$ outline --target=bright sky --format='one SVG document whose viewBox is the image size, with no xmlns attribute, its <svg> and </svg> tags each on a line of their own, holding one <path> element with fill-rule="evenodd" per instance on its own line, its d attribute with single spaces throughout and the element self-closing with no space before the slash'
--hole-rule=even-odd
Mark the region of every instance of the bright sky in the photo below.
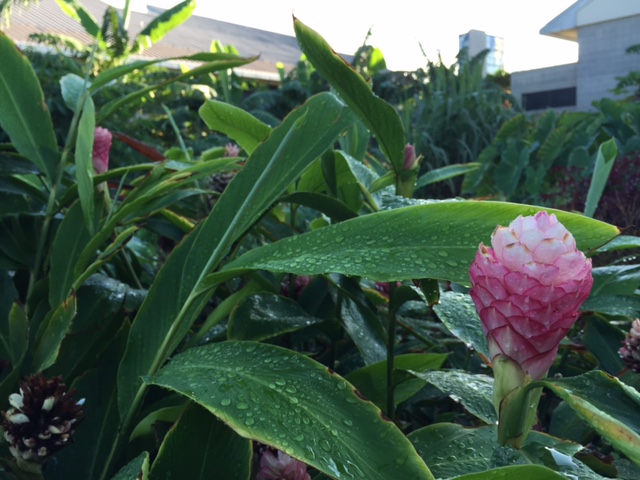
<svg viewBox="0 0 640 480">
<path fill-rule="evenodd" d="M 276 0 L 260 1 L 252 0 L 219 2 L 200 0 L 196 14 L 219 20 L 290 35 L 294 35 L 291 18 L 292 12 L 303 22 L 321 34 L 336 51 L 352 55 L 362 43 L 370 27 L 373 33 L 368 43 L 381 49 L 390 69 L 410 71 L 426 64 L 420 49 L 421 44 L 429 59 L 436 60 L 439 52 L 447 65 L 453 63 L 458 50 L 458 36 L 472 29 L 480 30 L 505 39 L 505 69 L 510 72 L 576 62 L 578 55 L 577 43 L 539 35 L 541 28 L 572 4 L 576 0 L 540 0 L 524 2 L 511 0 L 394 0 L 389 3 L 385 2 L 353 0 Z M 178 0 L 133 0 L 140 3 L 166 7 L 172 6 Z"/>
</svg>

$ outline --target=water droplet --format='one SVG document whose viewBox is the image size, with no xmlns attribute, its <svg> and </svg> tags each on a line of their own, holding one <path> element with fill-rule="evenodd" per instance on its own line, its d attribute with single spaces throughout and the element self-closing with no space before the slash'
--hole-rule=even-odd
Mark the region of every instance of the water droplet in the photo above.
<svg viewBox="0 0 640 480">
<path fill-rule="evenodd" d="M 344 420 L 343 418 L 343 423 L 348 426 L 352 426 L 353 424 L 353 422 L 349 419 L 345 418 Z"/>
<path fill-rule="evenodd" d="M 289 402 L 294 405 L 298 404 L 299 402 L 298 398 L 294 397 L 288 397 Z"/>
<path fill-rule="evenodd" d="M 281 386 L 282 386 L 286 385 L 286 381 L 282 379 L 277 379 L 276 381 L 275 379 L 275 384 Z"/>
<path fill-rule="evenodd" d="M 231 400 L 227 398 L 223 399 L 220 402 L 222 406 L 229 406 L 231 404 Z"/>
<path fill-rule="evenodd" d="M 324 450 L 327 452 L 331 452 L 331 448 L 329 444 L 326 440 L 322 440 L 319 442 L 319 446 Z"/>
<path fill-rule="evenodd" d="M 241 402 L 236 404 L 236 408 L 240 410 L 245 410 L 249 409 L 249 405 L 247 403 Z"/>
<path fill-rule="evenodd" d="M 448 252 L 444 251 L 439 251 L 438 254 L 442 257 L 448 257 Z"/>
<path fill-rule="evenodd" d="M 285 391 L 292 394 L 297 392 L 297 390 L 293 385 L 289 385 L 284 388 Z"/>
<path fill-rule="evenodd" d="M 255 422 L 256 421 L 252 418 L 246 418 L 244 423 L 246 424 L 244 425 L 250 426 L 254 424 Z"/>
</svg>

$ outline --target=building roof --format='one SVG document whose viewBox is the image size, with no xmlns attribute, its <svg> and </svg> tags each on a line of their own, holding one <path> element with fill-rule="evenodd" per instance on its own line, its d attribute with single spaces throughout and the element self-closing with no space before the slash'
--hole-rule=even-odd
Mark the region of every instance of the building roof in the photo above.
<svg viewBox="0 0 640 480">
<path fill-rule="evenodd" d="M 640 15 L 640 2 L 627 0 L 578 0 L 552 20 L 540 30 L 541 34 L 568 40 L 578 41 L 578 29 L 581 27 L 602 22 L 615 20 L 632 16 Z"/>
<path fill-rule="evenodd" d="M 242 77 L 278 81 L 279 77 L 276 65 L 280 61 L 288 72 L 300 60 L 301 52 L 295 37 L 234 24 L 194 15 L 181 25 L 167 34 L 162 40 L 141 54 L 146 58 L 165 58 L 190 55 L 201 52 L 209 52 L 212 40 L 219 40 L 222 44 L 234 46 L 242 56 L 251 56 L 260 55 L 259 60 L 234 70 Z M 29 43 L 29 34 L 36 33 L 66 35 L 88 44 L 92 43 L 92 39 L 84 30 L 79 23 L 69 17 L 60 9 L 55 0 L 41 0 L 36 4 L 31 4 L 27 9 L 19 4 L 14 6 L 10 26 L 4 29 L 5 33 L 17 43 L 22 44 Z M 162 10 L 150 6 L 150 13 L 131 12 L 129 30 L 131 39 L 154 19 Z M 99 0 L 82 0 L 83 7 L 91 13 L 100 25 L 105 11 L 109 5 Z"/>
</svg>

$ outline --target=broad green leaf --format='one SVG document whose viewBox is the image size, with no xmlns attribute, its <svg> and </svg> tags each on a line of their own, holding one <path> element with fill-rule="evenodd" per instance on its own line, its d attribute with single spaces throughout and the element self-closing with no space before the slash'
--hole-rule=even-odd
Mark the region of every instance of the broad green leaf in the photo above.
<svg viewBox="0 0 640 480">
<path fill-rule="evenodd" d="M 15 301 L 9 313 L 8 323 L 9 329 L 7 338 L 3 333 L 2 338 L 3 347 L 8 353 L 8 358 L 13 366 L 19 365 L 27 349 L 29 338 L 29 321 L 23 307 Z"/>
<path fill-rule="evenodd" d="M 426 382 L 407 374 L 402 370 L 411 370 L 411 373 L 439 369 L 446 360 L 447 354 L 406 354 L 394 357 L 394 382 L 395 386 L 394 397 L 395 403 L 398 404 L 410 398 L 416 393 L 423 388 Z M 362 395 L 380 408 L 386 407 L 387 401 L 387 360 L 365 366 L 346 375 L 345 379 L 355 386 Z"/>
<path fill-rule="evenodd" d="M 587 348 L 597 359 L 602 370 L 612 375 L 617 375 L 624 370 L 625 364 L 618 353 L 626 334 L 620 329 L 599 316 L 591 315 L 586 318 L 585 325 L 581 339 L 584 344 Z"/>
<path fill-rule="evenodd" d="M 61 93 L 66 106 L 72 111 L 76 111 L 80 100 L 86 90 L 86 86 L 88 86 L 83 78 L 75 74 L 69 73 L 60 78 Z"/>
<path fill-rule="evenodd" d="M 585 209 L 584 214 L 589 217 L 593 216 L 599 203 L 601 197 L 614 164 L 617 154 L 617 147 L 615 139 L 611 138 L 600 145 L 597 154 L 594 169 L 585 204 Z"/>
<path fill-rule="evenodd" d="M 636 290 L 640 285 L 640 265 L 614 265 L 594 268 L 592 272 L 594 280 L 594 284 L 590 295 L 593 297 L 604 295 L 633 295 Z"/>
<path fill-rule="evenodd" d="M 149 476 L 149 465 L 150 461 L 149 457 L 149 453 L 145 451 L 140 454 L 126 465 L 120 469 L 116 475 L 110 480 L 148 480 Z"/>
<path fill-rule="evenodd" d="M 380 410 L 371 403 L 360 399 L 352 386 L 339 376 L 331 373 L 324 366 L 301 354 L 267 344 L 230 341 L 191 349 L 177 356 L 155 375 L 146 378 L 147 382 L 179 392 L 197 402 L 217 416 L 243 437 L 254 439 L 277 448 L 334 478 L 349 479 L 425 480 L 433 477 L 402 432 L 391 422 L 383 418 Z"/>
<path fill-rule="evenodd" d="M 196 404 L 189 407 L 166 436 L 150 471 L 150 480 L 162 480 L 172 478 L 183 478 L 191 480 L 210 480 L 214 478 L 226 479 L 249 480 L 251 476 L 252 446 L 250 441 L 240 437 L 210 412 Z"/>
<path fill-rule="evenodd" d="M 121 419 L 126 420 L 136 407 L 145 389 L 139 381 L 140 376 L 155 373 L 177 346 L 208 299 L 197 296 L 205 276 L 217 267 L 237 239 L 256 223 L 267 209 L 276 201 L 293 181 L 317 158 L 333 144 L 338 135 L 354 121 L 351 112 L 332 94 L 324 93 L 313 97 L 301 107 L 290 114 L 252 154 L 244 167 L 234 178 L 219 199 L 208 218 L 197 227 L 173 250 L 158 275 L 133 324 L 129 344 L 120 368 L 119 385 L 119 404 Z"/>
<path fill-rule="evenodd" d="M 129 322 L 125 321 L 112 335 L 108 347 L 98 355 L 94 354 L 97 368 L 88 369 L 74 381 L 71 387 L 76 389 L 75 400 L 86 399 L 83 406 L 85 418 L 80 427 L 76 429 L 73 448 L 67 448 L 56 454 L 57 461 L 47 466 L 48 478 L 56 478 L 68 480 L 104 479 L 103 473 L 111 447 L 117 436 L 118 428 L 117 415 L 116 384 L 117 364 L 124 350 L 129 327 Z M 127 477 L 134 480 L 137 476 Z"/>
<path fill-rule="evenodd" d="M 357 217 L 357 214 L 346 205 L 340 201 L 330 196 L 324 194 L 304 192 L 296 192 L 282 199 L 282 202 L 289 202 L 294 203 L 312 208 L 330 217 L 333 221 L 338 222 Z"/>
<path fill-rule="evenodd" d="M 421 188 L 427 185 L 450 179 L 460 175 L 464 175 L 471 172 L 475 171 L 480 168 L 481 164 L 477 162 L 473 162 L 471 163 L 450 165 L 429 171 L 420 177 L 417 181 L 415 187 L 416 189 Z"/>
<path fill-rule="evenodd" d="M 487 358 L 489 358 L 488 346 L 486 337 L 482 330 L 481 320 L 469 295 L 451 291 L 442 292 L 438 303 L 433 308 L 438 317 L 452 334 L 466 344 Z"/>
<path fill-rule="evenodd" d="M 95 109 L 93 101 L 89 95 L 85 99 L 78 126 L 78 131 L 76 140 L 75 159 L 76 170 L 75 170 L 80 202 L 83 214 L 85 227 L 93 234 L 93 221 L 95 204 L 94 195 L 93 175 L 94 171 L 93 162 L 93 149 L 95 125 Z"/>
<path fill-rule="evenodd" d="M 264 141 L 271 131 L 270 127 L 246 111 L 230 104 L 214 100 L 207 100 L 199 110 L 199 114 L 209 128 L 223 133 L 235 141 L 250 155 L 260 143 Z"/>
<path fill-rule="evenodd" d="M 603 313 L 609 315 L 615 315 L 626 316 L 632 318 L 640 317 L 640 297 L 627 295 L 597 295 L 589 298 L 584 302 L 581 308 L 582 311 L 593 311 Z"/>
<path fill-rule="evenodd" d="M 150 48 L 154 44 L 158 42 L 168 33 L 183 23 L 190 18 L 196 6 L 195 0 L 185 0 L 162 13 L 151 21 L 144 29 L 139 32 L 135 40 L 136 47 L 137 52 L 140 52 L 146 48 Z"/>
<path fill-rule="evenodd" d="M 365 364 L 368 365 L 378 362 L 386 358 L 386 336 L 378 317 L 374 312 L 361 302 L 358 302 L 351 298 L 344 297 L 340 305 L 340 315 L 345 331 L 349 334 L 360 354 Z"/>
<path fill-rule="evenodd" d="M 497 424 L 497 418 L 493 404 L 493 392 L 494 382 L 492 377 L 486 375 L 476 374 L 472 374 L 462 371 L 450 371 L 412 372 L 415 376 L 432 384 L 455 400 L 463 405 L 468 411 L 488 424 Z"/>
<path fill-rule="evenodd" d="M 36 174 L 40 173 L 39 169 L 27 159 L 20 155 L 8 152 L 0 153 L 0 177 L 8 176 L 18 174 Z"/>
<path fill-rule="evenodd" d="M 74 272 L 75 265 L 79 258 L 81 253 L 90 240 L 89 228 L 83 227 L 84 219 L 82 208 L 80 202 L 76 202 L 67 212 L 56 233 L 52 247 L 49 289 L 49 302 L 51 307 L 56 308 L 68 296 L 70 288 L 76 279 Z M 98 212 L 92 221 L 94 230 L 98 223 L 102 207 L 102 201 L 98 200 L 94 214 Z"/>
<path fill-rule="evenodd" d="M 606 244 L 597 249 L 596 253 L 601 253 L 626 249 L 640 248 L 640 237 L 631 236 L 627 235 L 620 235 L 612 240 Z"/>
<path fill-rule="evenodd" d="M 452 281 L 469 286 L 468 270 L 480 242 L 489 243 L 493 231 L 497 225 L 507 225 L 519 215 L 530 215 L 542 210 L 557 214 L 559 220 L 573 233 L 581 249 L 596 248 L 620 233 L 616 227 L 575 214 L 539 207 L 498 202 L 444 201 L 371 214 L 286 239 L 252 250 L 225 266 L 224 271 L 258 269 L 312 276 L 332 272 L 366 277 L 376 281 L 407 280 L 417 278 L 432 278 Z"/>
<path fill-rule="evenodd" d="M 241 66 L 253 61 L 258 57 L 247 58 L 235 57 L 232 59 L 211 61 L 174 77 L 168 79 L 160 83 L 143 88 L 130 93 L 120 98 L 117 98 L 109 102 L 102 107 L 97 114 L 96 123 L 100 124 L 117 110 L 130 103 L 137 101 L 146 94 L 152 91 L 182 80 L 197 76 L 202 74 Z"/>
<path fill-rule="evenodd" d="M 640 409 L 640 392 L 622 383 L 618 379 L 600 371 L 591 371 L 579 376 L 561 379 L 547 379 L 532 383 L 530 387 L 543 386 L 551 390 L 563 400 L 581 417 L 617 449 L 637 464 L 640 464 L 640 417 L 638 413 Z"/>
<path fill-rule="evenodd" d="M 2 58 L 2 67 L 0 71 L 0 128 L 6 132 L 17 151 L 32 162 L 51 179 L 55 178 L 59 155 L 51 117 L 45 102 L 44 95 L 39 82 L 33 69 L 27 58 L 6 35 L 0 32 L 0 58 Z"/>
<path fill-rule="evenodd" d="M 89 88 L 92 93 L 101 87 L 135 70 L 143 70 L 149 66 L 160 62 L 164 62 L 172 60 L 182 60 L 198 62 L 211 62 L 221 60 L 238 60 L 243 59 L 237 55 L 223 53 L 211 53 L 202 52 L 188 56 L 182 56 L 154 59 L 156 60 L 141 60 L 129 62 L 123 65 L 112 67 L 106 70 L 101 71 L 93 80 Z"/>
<path fill-rule="evenodd" d="M 36 336 L 35 345 L 33 356 L 33 370 L 38 371 L 45 370 L 53 364 L 57 357 L 60 346 L 71 324 L 76 312 L 76 296 L 73 292 L 59 307 L 52 311 L 39 328 Z"/>
<path fill-rule="evenodd" d="M 349 64 L 333 51 L 327 42 L 316 32 L 294 17 L 294 28 L 297 39 L 303 52 L 318 72 L 327 80 L 376 138 L 382 150 L 393 166 L 396 172 L 402 168 L 404 159 L 405 133 L 400 117 L 394 108 L 389 104 L 375 95 L 367 83 Z"/>
<path fill-rule="evenodd" d="M 497 434 L 495 425 L 476 428 L 469 428 L 449 423 L 438 423 L 409 433 L 408 437 L 425 462 L 429 464 L 435 477 L 445 479 L 495 479 L 506 480 L 527 478 L 532 480 L 561 479 L 568 478 L 558 473 L 574 474 L 575 478 L 596 480 L 602 478 L 580 462 L 571 457 L 583 447 L 581 445 L 565 441 L 537 432 L 532 432 L 528 438 L 523 450 L 519 451 L 511 447 L 503 447 L 497 443 Z"/>
<path fill-rule="evenodd" d="M 7 358 L 11 359 L 12 353 L 15 349 L 13 345 L 11 330 L 11 313 L 15 306 L 15 302 L 19 297 L 11 276 L 6 271 L 0 270 L 0 352 L 1 358 Z"/>
<path fill-rule="evenodd" d="M 258 293 L 243 300 L 231 314 L 228 327 L 228 338 L 234 340 L 252 340 L 259 341 L 274 337 L 320 323 L 324 320 L 310 316 L 294 301 L 275 294 Z"/>
<path fill-rule="evenodd" d="M 73 19 L 79 22 L 88 34 L 97 39 L 99 38 L 101 28 L 95 19 L 88 10 L 86 10 L 78 0 L 55 0 L 63 11 L 63 12 Z"/>
</svg>

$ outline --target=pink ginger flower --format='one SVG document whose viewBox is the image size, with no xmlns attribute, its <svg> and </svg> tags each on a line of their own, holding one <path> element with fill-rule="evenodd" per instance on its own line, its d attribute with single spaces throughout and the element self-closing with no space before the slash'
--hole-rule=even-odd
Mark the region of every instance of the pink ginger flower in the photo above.
<svg viewBox="0 0 640 480">
<path fill-rule="evenodd" d="M 240 152 L 239 146 L 233 143 L 229 143 L 225 145 L 225 157 L 238 157 Z"/>
<path fill-rule="evenodd" d="M 281 451 L 277 451 L 277 455 L 268 450 L 265 450 L 260 460 L 260 470 L 256 477 L 256 480 L 310 480 L 306 465 L 302 462 L 293 458 Z"/>
<path fill-rule="evenodd" d="M 112 134 L 108 129 L 101 127 L 96 127 L 94 133 L 93 156 L 93 166 L 96 173 L 99 174 L 105 173 L 108 169 L 109 163 L 109 154 L 112 143 Z"/>
<path fill-rule="evenodd" d="M 482 322 L 482 327 L 488 341 L 491 360 L 500 355 L 510 358 L 520 366 L 524 374 L 529 374 L 534 381 L 544 377 L 555 359 L 560 342 L 578 318 L 580 305 L 587 299 L 593 284 L 591 260 L 586 258 L 576 247 L 575 239 L 553 214 L 539 211 L 535 216 L 519 217 L 507 227 L 498 226 L 493 233 L 491 241 L 493 248 L 487 247 L 481 243 L 475 259 L 470 268 L 472 287 L 470 293 Z"/>
</svg>

